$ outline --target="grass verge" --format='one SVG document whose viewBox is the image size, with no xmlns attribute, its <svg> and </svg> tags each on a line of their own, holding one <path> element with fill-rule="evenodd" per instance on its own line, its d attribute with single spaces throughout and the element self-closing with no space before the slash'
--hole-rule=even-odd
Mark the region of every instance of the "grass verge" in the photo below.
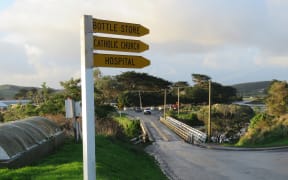
<svg viewBox="0 0 288 180">
<path fill-rule="evenodd" d="M 232 147 L 247 148 L 258 148 L 271 147 L 275 147 L 288 146 L 288 138 L 283 138 L 285 139 L 280 139 L 276 141 L 263 143 L 264 144 L 251 144 L 247 145 L 249 144 L 244 145 L 230 144 L 225 143 L 221 145 L 228 147 Z"/>
<path fill-rule="evenodd" d="M 153 158 L 145 153 L 143 149 L 126 143 L 110 137 L 104 136 L 96 136 L 96 173 L 97 179 L 102 180 L 118 179 L 119 180 L 141 180 L 154 179 L 156 180 L 167 179 L 155 162 Z M 7 180 L 47 180 L 66 179 L 72 180 L 77 179 L 83 179 L 82 147 L 82 144 L 76 144 L 69 140 L 56 152 L 41 161 L 29 166 L 17 169 L 0 169 L 0 180 Z"/>
<path fill-rule="evenodd" d="M 114 116 L 113 118 L 123 129 L 124 133 L 128 138 L 132 138 L 139 135 L 141 130 L 140 125 L 140 121 L 136 119 L 132 120 L 128 118 L 125 114 L 120 115 L 122 116 Z"/>
<path fill-rule="evenodd" d="M 288 146 L 288 138 L 283 138 L 285 139 L 280 139 L 276 141 L 270 142 L 272 141 L 265 143 L 261 144 L 245 145 L 241 146 L 237 145 L 239 146 L 236 145 L 236 147 L 249 147 L 254 148 L 269 147 L 275 147 Z"/>
</svg>

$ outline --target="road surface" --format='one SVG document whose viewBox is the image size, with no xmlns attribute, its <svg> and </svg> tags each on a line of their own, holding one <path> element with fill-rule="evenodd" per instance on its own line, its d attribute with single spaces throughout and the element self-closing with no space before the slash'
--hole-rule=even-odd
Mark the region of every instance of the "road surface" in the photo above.
<svg viewBox="0 0 288 180">
<path fill-rule="evenodd" d="M 152 115 L 143 115 L 143 113 L 137 113 L 129 110 L 130 115 L 141 118 L 145 123 L 152 135 L 155 141 L 145 149 L 146 151 L 153 156 L 158 162 L 162 170 L 167 176 L 169 179 L 182 180 L 288 180 L 288 154 L 287 150 L 269 151 L 231 151 L 208 149 L 185 143 L 175 134 L 159 122 L 160 113 L 157 111 L 152 111 Z"/>
</svg>

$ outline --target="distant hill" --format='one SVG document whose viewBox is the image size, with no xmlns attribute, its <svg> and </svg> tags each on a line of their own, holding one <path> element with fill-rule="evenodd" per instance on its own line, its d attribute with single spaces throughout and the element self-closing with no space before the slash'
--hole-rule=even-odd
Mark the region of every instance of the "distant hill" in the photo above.
<svg viewBox="0 0 288 180">
<path fill-rule="evenodd" d="M 240 95 L 244 97 L 251 96 L 261 96 L 265 95 L 269 86 L 272 81 L 261 81 L 257 82 L 252 82 L 237 84 L 231 86 L 237 89 L 238 96 L 239 95 Z"/>
<path fill-rule="evenodd" d="M 34 89 L 38 89 L 40 88 L 32 87 L 17 86 L 15 85 L 0 85 L 0 99 L 11 100 L 9 99 L 14 99 L 15 95 L 22 89 L 25 89 L 29 91 L 29 90 Z"/>
</svg>

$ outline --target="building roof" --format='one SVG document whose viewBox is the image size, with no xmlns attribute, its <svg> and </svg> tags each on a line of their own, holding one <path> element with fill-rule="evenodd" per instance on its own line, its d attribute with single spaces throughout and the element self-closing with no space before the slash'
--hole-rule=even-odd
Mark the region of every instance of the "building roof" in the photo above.
<svg viewBox="0 0 288 180">
<path fill-rule="evenodd" d="M 0 107 L 7 107 L 8 105 L 0 101 Z"/>
</svg>

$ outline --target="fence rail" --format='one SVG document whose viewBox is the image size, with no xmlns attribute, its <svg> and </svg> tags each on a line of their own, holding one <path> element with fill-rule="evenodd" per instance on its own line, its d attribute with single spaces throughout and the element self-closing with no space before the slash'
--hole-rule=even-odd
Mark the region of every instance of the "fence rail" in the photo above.
<svg viewBox="0 0 288 180">
<path fill-rule="evenodd" d="M 168 116 L 165 120 L 163 117 L 160 117 L 160 121 L 172 130 L 187 142 L 194 144 L 195 143 L 205 143 L 207 138 L 207 135 L 204 133 L 183 123 L 173 118 Z"/>
</svg>

